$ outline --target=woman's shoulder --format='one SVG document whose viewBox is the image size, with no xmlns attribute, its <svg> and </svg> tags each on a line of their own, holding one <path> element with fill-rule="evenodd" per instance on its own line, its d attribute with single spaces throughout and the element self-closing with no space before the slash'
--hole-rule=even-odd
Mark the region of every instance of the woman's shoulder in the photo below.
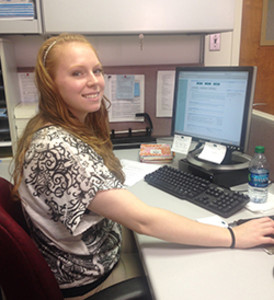
<svg viewBox="0 0 274 300">
<path fill-rule="evenodd" d="M 66 153 L 70 152 L 72 154 L 82 154 L 97 155 L 97 154 L 92 147 L 77 137 L 64 128 L 60 126 L 53 125 L 49 125 L 40 129 L 34 134 L 33 139 L 31 144 L 33 148 L 37 151 L 38 148 L 49 149 L 47 150 L 54 149 L 60 151 L 66 152 Z"/>
<path fill-rule="evenodd" d="M 82 144 L 83 142 L 65 129 L 59 126 L 51 125 L 49 125 L 41 128 L 34 133 L 31 144 L 32 145 L 37 149 L 37 146 L 40 145 L 40 147 L 47 147 L 48 149 L 53 148 L 60 146 L 68 148 L 75 147 L 78 145 Z"/>
<path fill-rule="evenodd" d="M 70 138 L 78 139 L 75 137 L 65 129 L 62 127 L 54 125 L 47 125 L 43 127 L 36 131 L 33 137 L 33 140 L 54 140 L 59 139 L 57 140 L 62 140 Z"/>
</svg>

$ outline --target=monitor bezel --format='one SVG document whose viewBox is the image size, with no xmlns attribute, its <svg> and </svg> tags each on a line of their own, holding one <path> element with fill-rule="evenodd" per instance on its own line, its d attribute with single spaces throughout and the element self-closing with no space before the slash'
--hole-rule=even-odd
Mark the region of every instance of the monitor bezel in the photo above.
<svg viewBox="0 0 274 300">
<path fill-rule="evenodd" d="M 236 71 L 241 72 L 243 71 L 248 73 L 248 78 L 246 94 L 243 115 L 243 122 L 239 146 L 221 142 L 217 140 L 213 139 L 208 139 L 199 137 L 191 136 L 193 141 L 196 141 L 200 143 L 210 142 L 219 144 L 224 145 L 230 150 L 243 152 L 243 153 L 247 151 L 248 144 L 249 140 L 250 132 L 251 119 L 256 78 L 257 68 L 254 66 L 188 66 L 184 67 L 177 67 L 175 71 L 175 80 L 174 91 L 173 108 L 172 119 L 171 132 L 171 136 L 177 134 L 184 135 L 175 131 L 175 115 L 177 103 L 178 91 L 178 84 L 179 76 L 182 71 L 187 72 L 191 72 L 195 71 L 200 72 L 206 72 L 210 71 L 217 72 L 231 71 L 235 72 Z"/>
</svg>

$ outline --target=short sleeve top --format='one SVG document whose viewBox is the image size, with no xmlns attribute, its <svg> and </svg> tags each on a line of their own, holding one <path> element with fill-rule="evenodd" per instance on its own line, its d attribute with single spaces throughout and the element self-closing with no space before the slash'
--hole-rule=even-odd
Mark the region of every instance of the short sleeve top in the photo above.
<svg viewBox="0 0 274 300">
<path fill-rule="evenodd" d="M 119 259 L 121 244 L 121 225 L 87 210 L 89 205 L 99 191 L 124 188 L 122 184 L 105 165 L 102 158 L 90 146 L 60 127 L 50 126 L 41 129 L 36 132 L 26 153 L 23 168 L 23 178 L 19 190 L 22 203 L 32 236 L 51 268 L 61 288 L 68 288 L 95 282 L 111 270 Z"/>
</svg>

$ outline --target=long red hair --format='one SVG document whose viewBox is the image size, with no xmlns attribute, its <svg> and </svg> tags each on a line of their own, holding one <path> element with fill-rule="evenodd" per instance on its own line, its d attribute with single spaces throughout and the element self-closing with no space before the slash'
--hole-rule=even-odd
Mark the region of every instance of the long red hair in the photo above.
<svg viewBox="0 0 274 300">
<path fill-rule="evenodd" d="M 102 101 L 102 105 L 98 111 L 88 114 L 83 124 L 70 113 L 57 88 L 54 82 L 55 69 L 57 57 L 55 54 L 55 49 L 65 43 L 75 42 L 89 45 L 98 57 L 97 53 L 89 42 L 84 36 L 77 34 L 63 34 L 46 40 L 42 45 L 38 53 L 35 70 L 35 77 L 37 88 L 39 92 L 39 113 L 31 119 L 28 123 L 21 138 L 18 143 L 17 150 L 14 160 L 14 171 L 13 175 L 14 183 L 13 195 L 18 197 L 18 189 L 22 179 L 24 157 L 32 139 L 33 134 L 39 129 L 48 124 L 60 126 L 75 136 L 91 146 L 98 154 L 102 156 L 104 162 L 111 172 L 122 182 L 124 181 L 124 176 L 120 162 L 114 155 L 112 149 L 112 144 L 110 138 L 110 133 L 107 109 L 107 105 L 111 105 L 108 99 L 104 96 Z"/>
</svg>

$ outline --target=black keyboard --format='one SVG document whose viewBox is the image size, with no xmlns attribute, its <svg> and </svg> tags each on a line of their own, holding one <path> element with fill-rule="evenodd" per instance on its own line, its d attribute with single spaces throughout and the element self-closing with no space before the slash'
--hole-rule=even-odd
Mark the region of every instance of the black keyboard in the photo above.
<svg viewBox="0 0 274 300">
<path fill-rule="evenodd" d="M 249 202 L 249 198 L 247 195 L 221 187 L 213 183 L 206 179 L 197 176 L 190 173 L 181 171 L 166 165 L 145 176 L 145 181 L 149 184 L 162 190 L 177 197 L 188 201 L 194 204 L 204 208 L 216 214 L 225 218 L 228 218 L 241 209 Z"/>
</svg>

